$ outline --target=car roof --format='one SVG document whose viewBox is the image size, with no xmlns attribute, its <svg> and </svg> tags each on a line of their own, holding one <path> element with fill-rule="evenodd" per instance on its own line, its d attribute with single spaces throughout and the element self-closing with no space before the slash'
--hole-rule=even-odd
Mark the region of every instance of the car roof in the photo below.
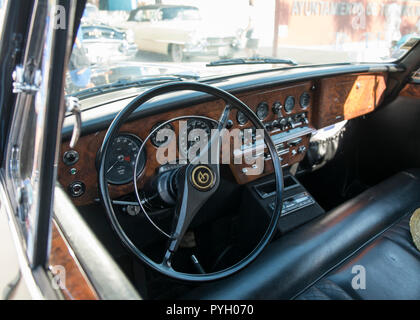
<svg viewBox="0 0 420 320">
<path fill-rule="evenodd" d="M 160 5 L 147 5 L 141 6 L 131 11 L 129 16 L 128 21 L 133 21 L 135 16 L 139 10 L 154 10 L 168 8 L 177 8 L 190 9 L 194 9 L 198 10 L 198 8 L 193 6 L 185 5 L 168 5 L 162 4 Z"/>
<path fill-rule="evenodd" d="M 134 10 L 136 10 L 136 11 L 144 9 L 152 9 L 169 8 L 176 8 L 193 9 L 198 9 L 197 7 L 186 5 L 167 5 L 163 4 L 161 5 L 147 5 L 141 6 Z"/>
</svg>

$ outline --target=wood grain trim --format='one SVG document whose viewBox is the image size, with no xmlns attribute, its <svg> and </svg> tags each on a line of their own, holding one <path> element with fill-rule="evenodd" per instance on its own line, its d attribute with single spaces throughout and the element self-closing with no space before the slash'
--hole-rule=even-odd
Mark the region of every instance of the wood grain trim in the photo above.
<svg viewBox="0 0 420 320">
<path fill-rule="evenodd" d="M 318 95 L 316 99 L 314 114 L 314 124 L 317 129 L 320 129 L 346 119 L 347 120 L 361 116 L 371 112 L 380 104 L 383 99 L 384 93 L 386 89 L 386 74 L 383 73 L 379 74 L 363 74 L 347 75 L 331 78 L 325 78 L 318 81 Z"/>
<path fill-rule="evenodd" d="M 50 270 L 52 266 L 63 266 L 65 270 L 65 289 L 60 289 L 62 294 L 66 300 L 98 300 L 99 298 L 77 260 L 73 251 L 65 239 L 54 220 L 53 222 L 52 229 L 52 238 L 49 262 Z"/>
<path fill-rule="evenodd" d="M 85 195 L 72 199 L 76 206 L 91 204 L 98 196 L 96 158 L 106 132 L 102 131 L 81 137 L 75 149 L 80 155 L 79 161 L 75 165 L 70 167 L 65 165 L 62 160 L 64 153 L 70 149 L 67 141 L 62 143 L 60 150 L 60 159 L 58 173 L 58 180 L 65 188 L 75 181 L 82 181 L 86 187 Z M 272 121 L 277 117 L 271 110 L 272 105 L 279 100 L 283 105 L 285 100 L 289 96 L 294 96 L 296 103 L 295 109 L 290 115 L 282 114 L 288 116 L 305 111 L 308 113 L 309 124 L 312 118 L 312 106 L 314 102 L 313 93 L 311 89 L 314 83 L 313 81 L 307 81 L 267 89 L 252 91 L 238 95 L 239 98 L 255 111 L 260 102 L 266 102 L 269 106 L 269 115 L 263 122 Z M 120 132 L 131 133 L 143 139 L 147 136 L 156 123 L 168 120 L 183 115 L 198 115 L 218 119 L 225 105 L 223 101 L 217 100 L 163 113 L 132 121 L 124 124 Z M 154 174 L 159 165 L 156 159 L 156 148 L 149 142 L 146 147 L 147 159 L 147 165 L 139 180 L 139 188 L 146 184 Z M 134 185 L 130 184 L 119 186 L 110 185 L 109 191 L 112 198 L 116 198 L 134 192 Z M 261 176 L 247 176 L 246 180 L 241 177 L 241 166 L 231 166 L 238 183 L 245 183 L 256 179 Z M 304 91 L 309 93 L 311 97 L 311 105 L 306 111 L 299 106 L 299 98 Z M 244 127 L 236 123 L 236 110 L 232 110 L 230 117 L 234 124 L 234 128 L 246 128 L 251 126 L 249 121 Z M 77 170 L 75 175 L 70 174 L 71 167 Z M 300 157 L 296 158 L 290 165 L 297 162 Z M 281 132 L 277 129 L 273 134 Z M 177 125 L 174 125 L 177 132 Z"/>
<path fill-rule="evenodd" d="M 407 83 L 401 91 L 399 95 L 401 96 L 413 98 L 420 98 L 420 83 Z"/>
<path fill-rule="evenodd" d="M 386 89 L 386 81 L 385 76 L 381 75 L 370 75 L 366 76 L 358 76 L 358 77 L 351 90 L 349 95 L 346 100 L 344 106 L 344 115 L 345 119 L 352 119 L 366 114 L 374 111 L 376 107 L 380 104 L 383 99 L 384 93 Z"/>
</svg>

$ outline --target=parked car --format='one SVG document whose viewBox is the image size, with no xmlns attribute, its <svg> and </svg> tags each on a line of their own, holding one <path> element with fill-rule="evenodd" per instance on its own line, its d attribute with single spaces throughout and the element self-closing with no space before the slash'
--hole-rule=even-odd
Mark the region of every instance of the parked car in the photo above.
<svg viewBox="0 0 420 320">
<path fill-rule="evenodd" d="M 81 26 L 83 46 L 87 52 L 87 56 L 92 64 L 99 63 L 105 63 L 109 61 L 122 60 L 126 60 L 135 56 L 137 52 L 137 47 L 134 42 L 132 30 L 124 30 L 111 26 L 99 24 L 86 24 Z"/>
<path fill-rule="evenodd" d="M 134 40 L 137 45 L 139 50 L 163 54 L 167 54 L 172 61 L 179 62 L 189 57 L 198 56 L 214 55 L 224 58 L 232 56 L 234 49 L 237 44 L 236 30 L 219 29 L 213 24 L 206 24 L 201 17 L 198 8 L 193 6 L 169 5 L 149 5 L 140 7 L 131 12 L 128 21 L 123 25 L 134 32 Z"/>
</svg>

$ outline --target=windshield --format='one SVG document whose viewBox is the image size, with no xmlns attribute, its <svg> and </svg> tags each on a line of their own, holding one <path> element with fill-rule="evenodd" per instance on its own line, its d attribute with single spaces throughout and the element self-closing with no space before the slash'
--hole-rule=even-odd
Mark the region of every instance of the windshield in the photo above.
<svg viewBox="0 0 420 320">
<path fill-rule="evenodd" d="M 401 57 L 416 44 L 420 35 L 420 1 L 358 0 L 332 0 L 328 1 L 298 0 L 162 0 L 137 1 L 129 0 L 89 0 L 82 21 L 73 50 L 67 76 L 66 94 L 70 94 L 105 85 L 140 80 L 148 77 L 189 75 L 202 79 L 273 68 L 290 67 L 297 65 L 372 62 L 390 62 Z M 231 59 L 221 63 L 219 59 Z"/>
</svg>

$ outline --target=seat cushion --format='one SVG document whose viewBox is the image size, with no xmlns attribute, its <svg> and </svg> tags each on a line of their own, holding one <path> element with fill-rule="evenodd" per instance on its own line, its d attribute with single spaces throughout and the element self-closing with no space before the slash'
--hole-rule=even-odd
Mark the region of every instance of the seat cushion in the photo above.
<svg viewBox="0 0 420 320">
<path fill-rule="evenodd" d="M 344 263 L 301 294 L 297 299 L 323 299 L 420 299 L 420 253 L 414 245 L 409 228 L 409 220 L 412 213 L 409 213 L 374 241 L 348 259 Z"/>
<path fill-rule="evenodd" d="M 326 214 L 283 236 L 274 242 L 249 266 L 237 274 L 226 279 L 203 285 L 189 293 L 188 298 L 215 299 L 293 299 L 308 291 L 313 284 L 318 283 L 319 287 L 313 289 L 321 291 L 322 285 L 331 287 L 327 295 L 334 290 L 341 293 L 343 298 L 352 298 L 357 297 L 353 293 L 349 293 L 341 287 L 341 283 L 331 282 L 327 279 L 323 282 L 317 282 L 351 257 L 364 248 L 368 249 L 370 244 L 380 235 L 420 205 L 420 170 L 416 169 L 399 173 Z M 384 272 L 386 265 L 391 263 L 392 257 L 396 257 L 394 263 L 401 261 L 403 253 L 397 255 L 384 253 L 376 255 L 378 268 L 369 272 Z M 387 241 L 389 249 L 392 241 Z M 387 282 L 391 287 L 395 284 Z M 382 250 L 388 249 L 384 245 Z"/>
</svg>

